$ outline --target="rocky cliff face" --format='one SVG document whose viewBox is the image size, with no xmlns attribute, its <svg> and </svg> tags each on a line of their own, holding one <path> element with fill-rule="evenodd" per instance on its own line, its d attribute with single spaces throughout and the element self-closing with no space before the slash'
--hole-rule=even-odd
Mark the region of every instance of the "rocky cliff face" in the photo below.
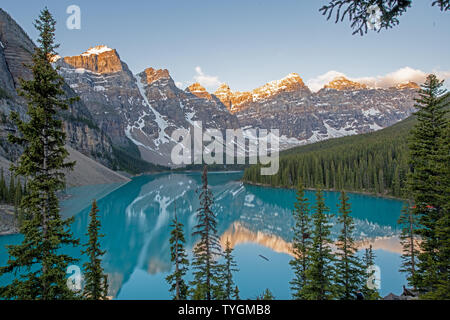
<svg viewBox="0 0 450 320">
<path fill-rule="evenodd" d="M 85 52 L 78 56 L 64 57 L 64 62 L 65 62 L 75 68 L 85 69 L 100 74 L 106 74 L 118 72 L 122 71 L 123 69 L 122 63 L 116 51 L 107 47 L 103 45 L 101 45 L 89 49 Z"/>
<path fill-rule="evenodd" d="M 0 9 L 0 113 L 1 117 L 0 122 L 0 154 L 4 156 L 8 159 L 13 160 L 19 156 L 20 150 L 7 142 L 7 134 L 15 131 L 14 124 L 9 121 L 7 117 L 11 111 L 17 111 L 26 119 L 26 103 L 22 98 L 17 95 L 16 89 L 20 86 L 19 79 L 22 78 L 28 80 L 32 75 L 30 70 L 23 65 L 31 63 L 35 45 L 17 23 L 4 11 Z M 68 143 L 74 148 L 108 166 L 112 166 L 114 161 L 112 154 L 112 149 L 109 139 L 95 124 L 89 111 L 82 102 L 76 102 L 70 106 L 69 110 L 62 113 L 64 120 L 64 125 L 68 138 Z M 64 89 L 68 97 L 76 95 L 69 86 L 65 85 Z"/>
<path fill-rule="evenodd" d="M 122 62 L 116 50 L 110 49 L 104 46 L 99 46 L 90 49 L 78 56 L 68 57 L 58 59 L 54 64 L 59 67 L 60 73 L 70 87 L 81 99 L 91 114 L 94 119 L 94 123 L 104 132 L 109 136 L 114 144 L 125 149 L 135 148 L 132 143 L 126 136 L 125 132 L 129 121 L 136 121 L 145 108 L 145 103 L 140 93 L 136 84 L 136 80 L 126 64 Z"/>
</svg>

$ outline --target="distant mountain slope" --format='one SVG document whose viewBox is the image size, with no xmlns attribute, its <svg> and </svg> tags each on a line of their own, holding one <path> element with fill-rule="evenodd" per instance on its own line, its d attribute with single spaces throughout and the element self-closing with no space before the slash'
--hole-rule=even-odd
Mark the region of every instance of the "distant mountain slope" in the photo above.
<svg viewBox="0 0 450 320">
<path fill-rule="evenodd" d="M 244 181 L 252 183 L 259 183 L 284 187 L 295 187 L 300 180 L 309 188 L 314 188 L 318 186 L 328 189 L 368 192 L 384 195 L 390 195 L 400 197 L 404 195 L 405 179 L 409 169 L 407 161 L 408 153 L 408 139 L 409 133 L 415 122 L 415 117 L 412 116 L 390 127 L 371 133 L 332 139 L 287 150 L 280 154 L 280 168 L 278 174 L 273 176 L 260 176 L 259 166 L 253 166 L 245 170 Z"/>
<path fill-rule="evenodd" d="M 131 180 L 118 173 L 113 171 L 81 153 L 69 146 L 65 146 L 69 153 L 68 161 L 77 161 L 74 170 L 67 173 L 66 178 L 66 182 L 68 187 L 82 186 L 87 185 L 102 184 L 125 183 Z M 11 162 L 0 155 L 0 167 L 4 170 L 6 179 L 9 179 L 9 170 Z"/>
</svg>

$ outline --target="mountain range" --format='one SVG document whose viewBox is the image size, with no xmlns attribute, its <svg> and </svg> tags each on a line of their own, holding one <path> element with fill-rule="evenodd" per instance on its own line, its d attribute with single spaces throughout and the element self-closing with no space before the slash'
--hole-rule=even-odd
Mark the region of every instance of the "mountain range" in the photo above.
<svg viewBox="0 0 450 320">
<path fill-rule="evenodd" d="M 189 129 L 195 125 L 194 121 L 201 121 L 204 128 L 223 130 L 241 128 L 280 129 L 280 147 L 284 149 L 336 137 L 365 133 L 387 127 L 411 115 L 418 86 L 414 83 L 405 83 L 388 89 L 372 88 L 339 76 L 317 92 L 312 92 L 297 73 L 291 73 L 282 79 L 269 82 L 259 88 L 245 92 L 233 91 L 227 84 L 223 84 L 214 92 L 208 92 L 200 83 L 194 83 L 184 90 L 177 87 L 168 70 L 151 67 L 134 74 L 116 50 L 100 44 L 75 56 L 67 57 L 53 56 L 52 62 L 66 82 L 64 89 L 68 96 L 80 96 L 80 101 L 73 104 L 69 110 L 63 114 L 65 129 L 68 135 L 68 145 L 85 155 L 110 168 L 134 173 L 159 169 L 151 164 L 173 167 L 170 157 L 171 150 L 176 143 L 171 137 L 173 131 L 180 128 Z M 26 104 L 16 92 L 20 85 L 19 78 L 29 79 L 31 75 L 23 63 L 30 63 L 35 45 L 19 25 L 4 11 L 0 9 L 0 155 L 14 161 L 20 152 L 7 142 L 5 136 L 15 128 L 7 116 L 12 109 L 18 112 L 26 118 Z"/>
</svg>

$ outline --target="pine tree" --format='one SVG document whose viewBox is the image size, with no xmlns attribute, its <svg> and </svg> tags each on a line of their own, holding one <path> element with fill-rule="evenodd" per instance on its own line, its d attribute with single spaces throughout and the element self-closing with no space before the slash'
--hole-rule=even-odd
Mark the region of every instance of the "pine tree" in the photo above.
<svg viewBox="0 0 450 320">
<path fill-rule="evenodd" d="M 75 294 L 66 286 L 66 267 L 77 260 L 59 251 L 63 246 L 79 244 L 68 230 L 73 219 L 63 220 L 59 213 L 57 191 L 65 189 L 64 172 L 72 168 L 74 164 L 65 162 L 68 153 L 64 146 L 66 136 L 62 128 L 62 123 L 57 114 L 58 110 L 67 109 L 69 101 L 62 98 L 65 93 L 62 89 L 63 81 L 51 64 L 48 58 L 55 54 L 54 35 L 56 22 L 45 7 L 35 25 L 40 34 L 38 39 L 39 45 L 35 51 L 31 68 L 33 79 L 28 81 L 22 80 L 20 93 L 28 102 L 28 123 L 20 119 L 18 113 L 10 114 L 17 125 L 20 136 L 9 136 L 10 141 L 23 146 L 24 150 L 16 165 L 11 166 L 16 176 L 28 177 L 27 195 L 22 199 L 20 208 L 24 216 L 20 229 L 24 237 L 21 244 L 8 246 L 9 259 L 5 267 L 0 268 L 0 276 L 6 273 L 16 273 L 15 279 L 0 290 L 0 296 L 9 299 L 73 299 Z"/>
<path fill-rule="evenodd" d="M 364 271 L 361 262 L 356 254 L 357 250 L 353 237 L 353 233 L 355 229 L 355 225 L 353 219 L 350 215 L 351 211 L 350 206 L 349 199 L 345 192 L 341 192 L 339 210 L 338 222 L 343 225 L 336 245 L 337 249 L 336 256 L 338 258 L 336 262 L 336 282 L 338 294 L 338 298 L 344 300 L 351 300 L 355 299 L 357 291 L 362 287 L 364 278 Z"/>
<path fill-rule="evenodd" d="M 304 298 L 308 300 L 326 300 L 335 298 L 335 289 L 332 281 L 334 273 L 334 268 L 333 263 L 335 259 L 331 249 L 332 240 L 330 236 L 331 232 L 330 214 L 326 213 L 330 211 L 325 204 L 322 190 L 318 189 L 316 192 L 316 204 L 313 208 L 315 211 L 312 218 L 313 226 L 313 231 L 312 244 L 309 253 L 309 265 L 306 274 L 307 282 L 301 293 Z"/>
<path fill-rule="evenodd" d="M 233 296 L 232 296 L 234 300 L 240 300 L 240 294 L 239 296 L 240 292 L 238 286 L 235 286 L 233 293 Z"/>
<path fill-rule="evenodd" d="M 220 285 L 220 267 L 217 262 L 217 258 L 222 255 L 221 248 L 217 232 L 217 220 L 215 215 L 212 211 L 213 200 L 213 196 L 208 186 L 207 171 L 207 166 L 205 165 L 203 170 L 202 179 L 202 188 L 199 195 L 200 203 L 200 207 L 197 211 L 197 224 L 194 228 L 193 236 L 200 237 L 199 241 L 195 246 L 193 250 L 193 260 L 192 265 L 194 269 L 194 279 L 191 283 L 193 289 L 192 298 L 198 300 L 205 299 L 210 300 L 216 296 L 220 295 L 221 290 Z"/>
<path fill-rule="evenodd" d="M 446 94 L 446 90 L 442 88 L 444 82 L 438 80 L 435 75 L 429 75 L 420 90 L 415 106 L 418 110 L 416 113 L 417 123 L 411 132 L 410 153 L 410 158 L 409 162 L 412 170 L 408 180 L 408 187 L 414 202 L 414 215 L 418 216 L 419 228 L 415 231 L 421 239 L 417 267 L 413 281 L 420 293 L 433 292 L 436 288 L 437 283 L 448 275 L 448 267 L 449 261 L 439 262 L 439 251 L 446 248 L 437 234 L 438 221 L 446 214 L 445 207 L 448 202 L 448 193 L 445 186 L 446 177 L 444 168 L 448 166 L 448 155 L 443 156 L 441 149 L 446 146 L 441 143 L 445 137 L 445 131 L 449 121 L 446 117 L 450 103 Z"/>
<path fill-rule="evenodd" d="M 375 278 L 375 255 L 372 248 L 371 244 L 368 249 L 367 247 L 363 256 L 362 263 L 363 261 L 363 267 L 365 271 L 365 283 L 361 291 L 363 293 L 365 300 L 378 300 L 380 297 L 379 293 L 376 287 Z"/>
<path fill-rule="evenodd" d="M 224 255 L 225 262 L 222 267 L 222 279 L 221 283 L 223 283 L 224 299 L 230 300 L 233 295 L 233 289 L 235 288 L 235 284 L 233 278 L 233 272 L 238 272 L 239 270 L 237 267 L 236 260 L 235 262 L 233 254 L 233 249 L 229 240 L 227 238 L 225 246 Z"/>
<path fill-rule="evenodd" d="M 256 300 L 274 300 L 275 298 L 272 292 L 267 288 L 260 296 L 257 296 Z"/>
<path fill-rule="evenodd" d="M 302 290 L 306 283 L 306 271 L 308 267 L 308 251 L 311 245 L 310 232 L 310 224 L 308 200 L 305 196 L 304 190 L 302 184 L 297 187 L 296 201 L 294 204 L 295 209 L 293 212 L 295 223 L 293 229 L 294 235 L 292 244 L 294 257 L 290 262 L 290 264 L 294 271 L 295 277 L 290 283 L 291 285 L 292 295 L 294 299 L 303 299 Z"/>
<path fill-rule="evenodd" d="M 16 208 L 20 205 L 20 200 L 21 202 L 22 196 L 23 194 L 21 185 L 19 180 L 18 180 L 15 187 L 14 194 L 14 202 L 13 202 Z"/>
<path fill-rule="evenodd" d="M 447 164 L 450 163 L 450 123 L 448 122 L 443 136 L 440 140 L 440 149 L 437 160 L 441 177 L 440 184 L 442 192 L 438 196 L 442 204 L 442 215 L 437 222 L 435 231 L 439 244 L 439 250 L 437 253 L 437 262 L 438 278 L 434 290 L 429 292 L 422 296 L 423 298 L 430 299 L 449 300 L 450 298 L 450 243 L 450 166 Z"/>
<path fill-rule="evenodd" d="M 8 198 L 7 202 L 11 204 L 14 204 L 15 202 L 15 193 L 16 189 L 15 184 L 15 178 L 12 172 L 10 175 L 10 182 L 8 190 Z"/>
<path fill-rule="evenodd" d="M 418 241 L 416 234 L 416 230 L 418 227 L 417 218 L 414 214 L 413 210 L 411 210 L 410 206 L 405 204 L 402 209 L 402 211 L 398 222 L 402 229 L 400 237 L 400 241 L 403 248 L 403 252 L 402 257 L 403 262 L 400 271 L 406 273 L 408 282 L 415 289 L 416 289 L 414 281 L 415 277 L 417 259 L 418 251 Z"/>
<path fill-rule="evenodd" d="M 173 273 L 166 277 L 166 281 L 171 285 L 170 290 L 173 294 L 173 300 L 186 300 L 188 297 L 188 287 L 184 280 L 184 278 L 188 270 L 189 261 L 188 261 L 184 246 L 185 242 L 185 239 L 183 231 L 183 224 L 179 222 L 175 211 L 175 217 L 172 222 L 171 228 L 172 228 L 170 241 L 171 247 L 171 261 L 175 268 Z"/>
<path fill-rule="evenodd" d="M 83 246 L 87 248 L 81 252 L 89 257 L 89 261 L 83 264 L 85 281 L 83 294 L 86 299 L 91 300 L 106 300 L 108 293 L 108 286 L 107 275 L 105 274 L 101 265 L 101 257 L 107 252 L 100 249 L 100 243 L 99 239 L 105 235 L 99 234 L 101 224 L 98 215 L 99 210 L 97 206 L 96 200 L 93 200 L 92 207 L 90 213 L 89 212 L 90 221 L 87 234 L 89 241 Z"/>
</svg>

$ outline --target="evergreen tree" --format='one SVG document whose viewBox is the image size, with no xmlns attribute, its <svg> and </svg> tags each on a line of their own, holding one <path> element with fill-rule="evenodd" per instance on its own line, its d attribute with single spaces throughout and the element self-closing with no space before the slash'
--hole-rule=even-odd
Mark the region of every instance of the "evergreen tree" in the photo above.
<svg viewBox="0 0 450 320">
<path fill-rule="evenodd" d="M 185 240 L 183 229 L 183 223 L 179 222 L 175 211 L 175 217 L 173 220 L 171 227 L 172 228 L 170 241 L 171 247 L 171 261 L 175 268 L 173 273 L 166 277 L 166 281 L 171 285 L 170 291 L 174 294 L 173 296 L 174 300 L 186 300 L 188 297 L 188 287 L 184 280 L 184 278 L 188 270 L 189 261 L 188 261 L 184 246 Z"/>
<path fill-rule="evenodd" d="M 101 265 L 101 257 L 107 252 L 100 249 L 100 243 L 99 239 L 105 235 L 99 234 L 101 224 L 98 215 L 99 210 L 96 202 L 94 199 L 92 206 L 90 213 L 89 212 L 90 221 L 87 234 L 89 241 L 83 245 L 87 248 L 81 252 L 89 257 L 89 261 L 83 264 L 85 281 L 84 290 L 83 294 L 86 299 L 91 300 L 107 300 L 108 286 L 107 275 L 105 274 Z"/>
<path fill-rule="evenodd" d="M 222 255 L 221 249 L 217 232 L 217 220 L 215 215 L 212 211 L 213 200 L 213 196 L 208 186 L 207 171 L 207 166 L 205 165 L 203 170 L 202 179 L 202 188 L 199 195 L 200 203 L 200 207 L 197 211 L 197 224 L 194 228 L 193 236 L 200 237 L 199 241 L 195 246 L 193 250 L 193 260 L 192 265 L 194 269 L 194 279 L 191 283 L 193 290 L 192 297 L 197 300 L 204 299 L 209 300 L 220 295 L 221 290 L 220 285 L 220 267 L 217 262 L 217 258 Z"/>
<path fill-rule="evenodd" d="M 14 202 L 13 202 L 16 208 L 20 205 L 20 202 L 22 198 L 23 193 L 22 190 L 21 185 L 19 180 L 18 180 L 15 187 L 14 194 Z"/>
<path fill-rule="evenodd" d="M 376 287 L 375 278 L 375 255 L 372 248 L 372 244 L 368 247 L 370 248 L 366 248 L 362 259 L 363 265 L 365 272 L 365 283 L 361 291 L 363 293 L 365 300 L 378 300 L 380 297 L 379 293 Z"/>
<path fill-rule="evenodd" d="M 450 162 L 450 126 L 448 122 L 443 136 L 440 140 L 440 151 L 438 155 L 438 169 L 441 173 L 440 185 L 443 193 L 437 194 L 442 204 L 442 215 L 437 222 L 436 227 L 436 235 L 439 242 L 439 250 L 437 253 L 437 262 L 438 278 L 436 284 L 433 286 L 436 288 L 421 297 L 428 299 L 450 300 L 450 265 L 449 267 L 450 259 L 450 166 L 448 165 Z"/>
<path fill-rule="evenodd" d="M 355 227 L 353 219 L 350 215 L 351 211 L 349 199 L 345 192 L 341 192 L 340 199 L 338 222 L 343 225 L 337 242 L 337 250 L 336 255 L 338 259 L 336 263 L 336 282 L 338 294 L 338 298 L 345 300 L 353 300 L 356 296 L 356 292 L 362 287 L 364 278 L 364 272 L 362 264 L 356 254 L 357 248 L 354 242 L 353 234 Z"/>
<path fill-rule="evenodd" d="M 225 262 L 223 266 L 222 275 L 222 281 L 224 289 L 223 288 L 224 294 L 224 298 L 228 300 L 232 299 L 234 287 L 236 288 L 233 278 L 233 272 L 237 272 L 239 270 L 232 254 L 233 253 L 233 249 L 228 239 L 227 238 L 225 246 L 224 255 Z"/>
<path fill-rule="evenodd" d="M 15 193 L 16 189 L 15 184 L 15 178 L 12 172 L 11 171 L 10 178 L 10 182 L 8 190 L 8 197 L 7 202 L 11 204 L 14 204 L 15 202 Z"/>
<path fill-rule="evenodd" d="M 315 211 L 312 218 L 313 226 L 313 231 L 312 244 L 309 253 L 309 265 L 306 274 L 307 281 L 301 293 L 302 297 L 308 300 L 326 300 L 335 298 L 335 289 L 332 281 L 334 273 L 334 266 L 333 268 L 334 256 L 331 249 L 332 241 L 330 237 L 331 231 L 331 225 L 330 221 L 331 215 L 326 213 L 329 211 L 325 204 L 322 190 L 318 189 L 316 192 L 316 204 L 313 208 Z"/>
<path fill-rule="evenodd" d="M 235 286 L 233 293 L 233 299 L 236 300 L 240 300 L 240 296 L 239 294 L 240 292 L 238 286 Z"/>
<path fill-rule="evenodd" d="M 56 22 L 48 10 L 44 8 L 35 24 L 40 34 L 38 39 L 39 45 L 35 51 L 31 68 L 33 79 L 28 81 L 22 80 L 20 93 L 28 102 L 28 123 L 20 119 L 18 113 L 12 113 L 12 118 L 17 125 L 20 136 L 9 136 L 10 142 L 22 145 L 24 150 L 17 164 L 11 167 L 15 174 L 28 178 L 27 195 L 22 199 L 20 208 L 25 216 L 19 231 L 25 236 L 21 244 L 8 246 L 9 259 L 5 267 L 0 268 L 0 276 L 6 273 L 17 273 L 12 283 L 2 288 L 0 295 L 8 299 L 63 299 L 74 298 L 74 294 L 66 284 L 66 267 L 77 260 L 59 251 L 65 245 L 77 245 L 78 241 L 73 239 L 68 229 L 73 219 L 63 220 L 59 213 L 57 191 L 65 189 L 64 172 L 73 167 L 74 163 L 65 162 L 68 153 L 64 146 L 66 136 L 63 130 L 61 121 L 56 114 L 59 110 L 68 108 L 68 100 L 63 99 L 64 92 L 62 88 L 63 81 L 48 59 L 55 54 L 54 35 Z"/>
<path fill-rule="evenodd" d="M 308 251 L 311 245 L 309 209 L 308 200 L 305 196 L 304 190 L 302 184 L 299 184 L 296 196 L 296 201 L 294 204 L 295 209 L 293 212 L 295 223 L 293 228 L 294 236 L 292 245 L 294 257 L 290 262 L 296 277 L 290 282 L 291 285 L 292 295 L 294 299 L 302 299 L 302 289 L 306 283 L 306 271 L 308 267 Z"/>
<path fill-rule="evenodd" d="M 450 103 L 446 94 L 446 90 L 442 88 L 444 82 L 438 80 L 435 75 L 429 75 L 420 90 L 415 106 L 418 110 L 416 114 L 418 121 L 411 132 L 410 153 L 410 164 L 412 171 L 409 176 L 408 183 L 409 190 L 414 201 L 414 213 L 418 218 L 419 227 L 416 232 L 421 239 L 417 267 L 413 282 L 421 294 L 436 291 L 436 285 L 448 275 L 449 261 L 440 261 L 439 254 L 440 250 L 445 249 L 445 245 L 437 234 L 438 221 L 447 214 L 445 209 L 449 198 L 445 183 L 448 178 L 445 174 L 445 169 L 448 165 L 449 156 L 442 153 L 446 130 L 449 121 L 446 117 Z"/>
<path fill-rule="evenodd" d="M 275 298 L 272 292 L 267 288 L 260 296 L 257 296 L 256 300 L 274 300 Z"/>
<path fill-rule="evenodd" d="M 415 276 L 418 251 L 418 241 L 416 234 L 416 230 L 418 227 L 417 222 L 417 218 L 414 214 L 409 205 L 404 204 L 402 211 L 398 222 L 402 229 L 400 237 L 400 241 L 402 245 L 403 249 L 402 259 L 403 261 L 400 271 L 406 273 L 408 282 L 415 290 L 416 288 L 414 282 Z"/>
</svg>

